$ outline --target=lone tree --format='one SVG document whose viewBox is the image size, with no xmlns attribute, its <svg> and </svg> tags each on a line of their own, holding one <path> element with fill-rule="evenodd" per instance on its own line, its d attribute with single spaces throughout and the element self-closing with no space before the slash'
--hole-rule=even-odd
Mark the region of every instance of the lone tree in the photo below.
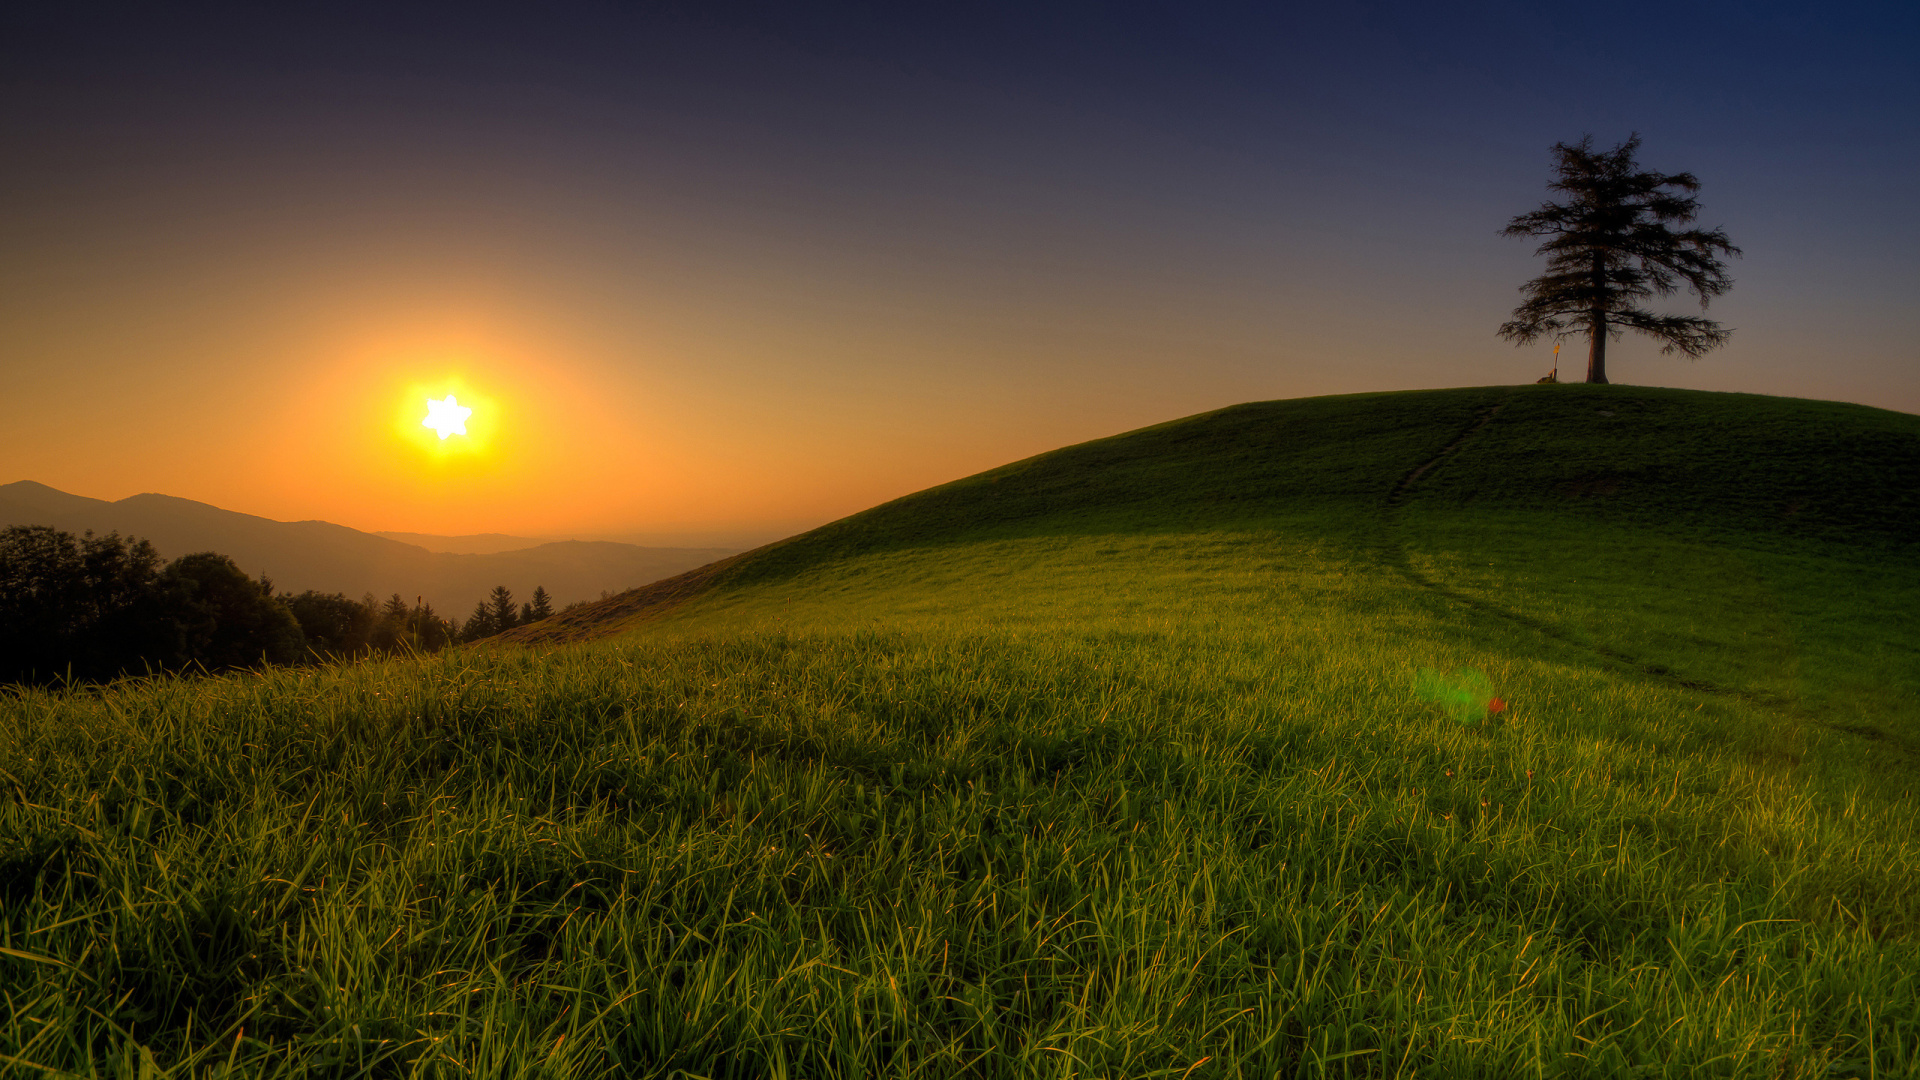
<svg viewBox="0 0 1920 1080">
<path fill-rule="evenodd" d="M 1549 202 L 1512 220 L 1502 235 L 1517 237 L 1547 237 L 1535 253 L 1548 256 L 1547 272 L 1520 287 L 1526 298 L 1498 334 L 1523 346 L 1543 336 L 1558 340 L 1584 331 L 1590 342 L 1587 383 L 1605 383 L 1606 342 L 1628 327 L 1665 342 L 1662 353 L 1697 357 L 1727 341 L 1730 331 L 1703 317 L 1656 314 L 1636 305 L 1652 296 L 1669 296 L 1683 286 L 1698 296 L 1702 308 L 1733 284 L 1717 255 L 1740 255 L 1723 230 L 1673 229 L 1695 220 L 1699 182 L 1691 173 L 1665 174 L 1640 170 L 1633 157 L 1641 142 L 1637 133 L 1609 151 L 1594 151 L 1590 134 L 1574 145 L 1559 143 L 1553 147 L 1556 176 L 1548 190 L 1568 195 L 1566 203 Z"/>
</svg>

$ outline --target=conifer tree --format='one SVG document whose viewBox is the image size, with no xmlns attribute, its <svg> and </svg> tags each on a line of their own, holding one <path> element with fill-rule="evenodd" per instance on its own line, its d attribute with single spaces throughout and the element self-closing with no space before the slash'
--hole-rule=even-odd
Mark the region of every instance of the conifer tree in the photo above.
<svg viewBox="0 0 1920 1080">
<path fill-rule="evenodd" d="M 492 620 L 493 632 L 498 633 L 512 628 L 519 624 L 518 612 L 511 593 L 504 585 L 497 585 L 489 596 L 489 606 Z"/>
<path fill-rule="evenodd" d="M 492 612 L 485 600 L 477 603 L 475 610 L 463 626 L 460 635 L 462 641 L 472 641 L 489 636 L 495 631 Z"/>
<path fill-rule="evenodd" d="M 393 593 L 380 608 L 368 642 L 376 652 L 393 653 L 418 647 L 411 633 L 412 611 L 399 593 Z"/>
<path fill-rule="evenodd" d="M 1730 331 L 1703 317 L 1657 314 L 1637 305 L 1646 298 L 1670 296 L 1683 286 L 1698 297 L 1702 308 L 1733 284 L 1717 255 L 1740 255 L 1723 230 L 1672 229 L 1696 219 L 1698 181 L 1691 173 L 1665 174 L 1641 170 L 1633 158 L 1641 143 L 1637 133 L 1609 151 L 1595 151 L 1591 134 L 1576 144 L 1557 143 L 1553 148 L 1556 177 L 1547 187 L 1570 197 L 1566 203 L 1549 202 L 1510 221 L 1502 235 L 1546 238 L 1535 254 L 1548 256 L 1547 272 L 1520 287 L 1525 299 L 1498 333 L 1522 346 L 1544 336 L 1557 339 L 1584 332 L 1589 340 L 1588 383 L 1606 383 L 1606 344 L 1625 327 L 1664 341 L 1663 353 L 1697 357 L 1727 341 Z"/>
<path fill-rule="evenodd" d="M 523 609 L 523 622 L 532 622 L 547 618 L 553 614 L 553 610 L 550 596 L 542 586 L 536 586 L 533 594 L 531 603 Z"/>
</svg>

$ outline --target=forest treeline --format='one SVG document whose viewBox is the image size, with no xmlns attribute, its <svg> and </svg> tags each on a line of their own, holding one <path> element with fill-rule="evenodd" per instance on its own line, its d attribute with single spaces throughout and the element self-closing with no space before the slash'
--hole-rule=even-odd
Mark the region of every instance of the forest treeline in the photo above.
<svg viewBox="0 0 1920 1080">
<path fill-rule="evenodd" d="M 499 585 L 463 624 L 442 617 L 422 598 L 354 599 L 340 593 L 277 593 L 270 579 L 250 577 L 228 557 L 211 551 L 185 555 L 164 564 L 149 542 L 113 534 L 77 536 L 45 526 L 13 526 L 0 531 L 0 682 L 45 682 L 111 679 L 126 674 L 199 668 L 210 671 L 414 651 L 435 651 L 454 643 L 478 639 L 553 614 L 545 588 L 536 588 L 531 602 L 516 606 L 510 590 Z"/>
</svg>

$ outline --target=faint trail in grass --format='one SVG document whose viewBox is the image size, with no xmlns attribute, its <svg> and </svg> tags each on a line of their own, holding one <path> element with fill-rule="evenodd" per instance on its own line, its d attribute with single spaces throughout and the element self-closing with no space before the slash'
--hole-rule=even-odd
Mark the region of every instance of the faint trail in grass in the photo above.
<svg viewBox="0 0 1920 1080">
<path fill-rule="evenodd" d="M 1504 400 L 1481 411 L 1474 423 L 1464 430 L 1454 439 L 1425 461 L 1418 465 L 1403 477 L 1387 497 L 1386 504 L 1389 509 L 1397 507 L 1414 485 L 1428 473 L 1455 452 L 1494 419 L 1505 406 Z"/>
<path fill-rule="evenodd" d="M 1437 452 L 1408 472 L 1387 496 L 1381 509 L 1389 540 L 1386 549 L 1393 567 L 1407 580 L 1423 590 L 1488 616 L 1495 617 L 1657 680 L 1689 689 L 1734 697 L 1775 708 L 1788 708 L 1794 704 L 1791 699 L 1679 675 L 1664 665 L 1648 662 L 1606 645 L 1579 639 L 1554 625 L 1437 582 L 1413 567 L 1405 542 L 1396 533 L 1395 512 L 1420 481 L 1468 443 L 1505 408 L 1504 400 L 1480 411 L 1473 423 Z"/>
<path fill-rule="evenodd" d="M 1480 614 L 1505 621 L 1606 663 L 1667 685 L 1738 700 L 1786 715 L 1794 720 L 1866 740 L 1913 763 L 1920 763 L 1920 743 L 1894 735 L 1874 726 L 1821 717 L 1795 695 L 1769 692 L 1676 672 L 1673 668 L 1609 645 L 1575 635 L 1562 627 L 1500 604 L 1488 598 L 1438 582 L 1414 566 L 1398 513 L 1423 481 L 1430 479 L 1435 470 L 1466 448 L 1499 415 L 1507 403 L 1504 399 L 1480 410 L 1472 422 L 1442 448 L 1407 472 L 1381 503 L 1387 560 L 1406 581 L 1429 594 Z"/>
</svg>

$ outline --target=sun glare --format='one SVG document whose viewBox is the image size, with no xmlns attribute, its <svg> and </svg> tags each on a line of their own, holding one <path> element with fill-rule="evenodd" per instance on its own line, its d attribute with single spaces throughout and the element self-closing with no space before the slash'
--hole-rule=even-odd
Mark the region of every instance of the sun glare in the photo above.
<svg viewBox="0 0 1920 1080">
<path fill-rule="evenodd" d="M 427 398 L 428 413 L 421 423 L 423 427 L 434 429 L 443 442 L 452 434 L 467 435 L 465 420 L 473 413 L 472 409 L 459 405 L 455 395 L 449 394 L 443 401 Z"/>
</svg>

